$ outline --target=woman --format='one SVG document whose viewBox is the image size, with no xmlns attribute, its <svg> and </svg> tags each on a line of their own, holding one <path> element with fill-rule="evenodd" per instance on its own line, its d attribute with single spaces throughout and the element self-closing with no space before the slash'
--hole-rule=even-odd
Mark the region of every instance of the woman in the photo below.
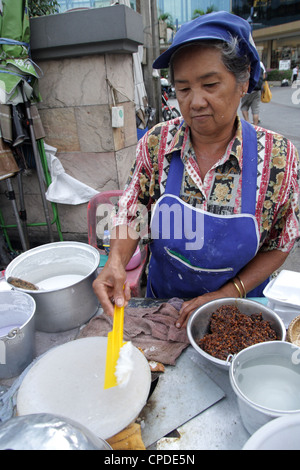
<svg viewBox="0 0 300 470">
<path fill-rule="evenodd" d="M 133 213 L 138 204 L 152 209 L 150 254 L 147 296 L 159 298 L 181 297 L 187 299 L 183 304 L 177 326 L 185 326 L 190 315 L 196 308 L 210 300 L 229 297 L 259 296 L 271 275 L 285 260 L 299 234 L 298 207 L 299 188 L 297 179 L 298 155 L 293 145 L 286 139 L 279 135 L 240 121 L 237 112 L 241 97 L 253 90 L 259 78 L 260 60 L 252 40 L 248 22 L 225 11 L 206 15 L 182 26 L 169 49 L 154 62 L 155 69 L 169 66 L 182 116 L 172 121 L 159 124 L 149 131 L 138 144 L 136 159 L 126 189 L 120 202 L 109 260 L 93 286 L 105 311 L 113 315 L 112 301 L 122 304 L 131 298 L 128 284 L 123 290 L 126 274 L 124 269 L 136 247 L 139 233 Z"/>
</svg>

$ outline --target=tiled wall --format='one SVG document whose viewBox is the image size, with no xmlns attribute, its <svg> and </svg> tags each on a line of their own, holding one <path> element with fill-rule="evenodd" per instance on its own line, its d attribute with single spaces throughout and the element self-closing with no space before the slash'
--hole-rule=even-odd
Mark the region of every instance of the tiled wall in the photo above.
<svg viewBox="0 0 300 470">
<path fill-rule="evenodd" d="M 42 61 L 38 64 L 44 74 L 40 81 L 40 91 L 43 101 L 39 105 L 40 114 L 46 133 L 45 143 L 57 148 L 57 155 L 66 172 L 73 177 L 99 191 L 123 188 L 130 168 L 134 158 L 137 139 L 136 130 L 132 56 L 128 54 L 106 54 L 58 60 Z M 78 206 L 59 204 L 58 209 L 64 240 L 74 240 L 87 241 L 87 222 L 86 217 L 87 203 Z M 26 208 L 29 222 L 44 221 L 43 207 L 39 195 L 39 187 L 34 171 L 32 175 L 23 177 Z M 111 88 L 109 82 L 115 90 L 116 103 L 124 106 L 125 122 L 123 128 L 113 129 L 111 125 L 111 107 L 113 103 Z M 14 217 L 10 203 L 0 194 L 0 207 L 7 223 L 14 223 Z M 47 243 L 47 229 L 40 228 L 30 228 L 30 237 Z M 1 193 L 6 189 L 3 181 L 0 188 Z"/>
</svg>

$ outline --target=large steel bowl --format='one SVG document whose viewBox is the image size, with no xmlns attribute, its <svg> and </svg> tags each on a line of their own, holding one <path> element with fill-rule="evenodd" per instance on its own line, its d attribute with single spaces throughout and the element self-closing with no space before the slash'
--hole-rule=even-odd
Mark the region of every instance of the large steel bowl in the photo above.
<svg viewBox="0 0 300 470">
<path fill-rule="evenodd" d="M 36 310 L 35 321 L 37 330 L 45 332 L 57 332 L 66 331 L 81 326 L 95 314 L 99 307 L 99 302 L 93 290 L 92 284 L 96 277 L 100 259 L 100 255 L 97 249 L 89 245 L 78 242 L 55 242 L 34 248 L 23 253 L 13 260 L 6 269 L 5 276 L 7 281 L 10 277 L 22 279 L 38 286 L 39 290 L 34 291 L 18 288 L 14 288 L 27 293 L 33 297 L 36 303 Z"/>
<path fill-rule="evenodd" d="M 187 327 L 187 333 L 191 344 L 200 355 L 209 362 L 222 369 L 229 371 L 230 363 L 230 357 L 226 361 L 214 357 L 206 352 L 198 346 L 197 342 L 205 336 L 209 331 L 209 327 L 211 316 L 217 309 L 223 305 L 235 305 L 243 314 L 250 315 L 256 313 L 262 313 L 263 319 L 269 321 L 271 326 L 276 332 L 279 339 L 284 341 L 286 336 L 286 330 L 284 324 L 278 315 L 266 306 L 258 302 L 247 299 L 223 298 L 209 302 L 198 308 L 190 317 Z"/>
</svg>

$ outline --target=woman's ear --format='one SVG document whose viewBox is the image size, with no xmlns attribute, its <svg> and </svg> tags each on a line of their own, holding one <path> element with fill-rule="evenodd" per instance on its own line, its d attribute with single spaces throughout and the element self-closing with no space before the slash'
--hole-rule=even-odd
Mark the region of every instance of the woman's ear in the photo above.
<svg viewBox="0 0 300 470">
<path fill-rule="evenodd" d="M 249 88 L 249 83 L 247 80 L 247 82 L 242 84 L 241 89 L 241 97 L 245 96 L 247 94 L 248 86 Z"/>
<path fill-rule="evenodd" d="M 247 81 L 243 83 L 241 89 L 242 87 L 242 95 L 240 96 L 243 96 L 248 93 L 247 92 L 249 87 L 249 78 Z M 251 68 L 250 64 L 248 67 L 249 77 L 250 77 Z"/>
</svg>

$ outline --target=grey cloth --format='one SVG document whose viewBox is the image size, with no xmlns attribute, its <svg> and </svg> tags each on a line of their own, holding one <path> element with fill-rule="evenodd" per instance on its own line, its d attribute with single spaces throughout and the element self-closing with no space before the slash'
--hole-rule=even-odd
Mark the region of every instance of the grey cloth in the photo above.
<svg viewBox="0 0 300 470">
<path fill-rule="evenodd" d="M 154 307 L 128 307 L 125 309 L 124 324 L 124 341 L 131 341 L 133 345 L 143 350 L 146 358 L 150 361 L 156 361 L 168 365 L 175 365 L 177 359 L 185 348 L 189 345 L 186 329 L 179 329 L 174 325 L 179 315 L 179 311 L 183 302 L 181 299 L 175 298 Z M 108 332 L 112 330 L 113 318 L 103 314 L 92 319 L 87 326 L 83 328 L 79 335 L 79 338 L 94 336 L 107 336 Z"/>
</svg>

